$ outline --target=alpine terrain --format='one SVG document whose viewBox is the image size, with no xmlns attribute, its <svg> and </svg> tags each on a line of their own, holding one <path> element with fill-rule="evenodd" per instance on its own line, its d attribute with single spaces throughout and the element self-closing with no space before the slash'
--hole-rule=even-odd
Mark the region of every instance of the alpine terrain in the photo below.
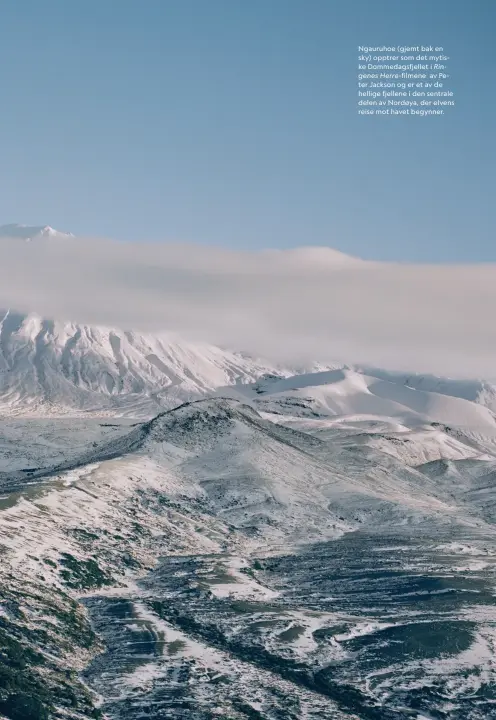
<svg viewBox="0 0 496 720">
<path fill-rule="evenodd" d="M 168 718 L 199 720 L 487 720 L 496 716 L 496 386 L 481 380 L 455 380 L 340 364 L 281 367 L 241 352 L 182 340 L 176 336 L 73 324 L 5 308 L 0 315 L 0 718 L 11 720 L 160 720 Z M 5 226 L 0 233 L 30 241 L 62 234 L 48 227 Z"/>
</svg>

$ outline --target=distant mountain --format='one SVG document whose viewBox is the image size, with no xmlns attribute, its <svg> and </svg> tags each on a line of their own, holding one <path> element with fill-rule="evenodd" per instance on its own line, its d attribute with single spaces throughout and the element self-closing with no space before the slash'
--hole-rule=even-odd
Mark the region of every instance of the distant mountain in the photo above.
<svg viewBox="0 0 496 720">
<path fill-rule="evenodd" d="M 366 263 L 366 261 L 326 246 L 305 246 L 297 248 L 278 250 L 267 250 L 263 252 L 267 258 L 276 259 L 279 265 L 283 267 L 288 267 L 305 268 L 309 266 L 328 267 L 345 267 L 347 266 Z"/>
<path fill-rule="evenodd" d="M 75 236 L 71 233 L 58 231 L 50 226 L 31 226 L 13 223 L 0 226 L 0 237 L 9 238 L 19 238 L 26 241 L 30 241 L 42 238 L 56 238 L 60 239 L 65 238 L 74 238 Z"/>
</svg>

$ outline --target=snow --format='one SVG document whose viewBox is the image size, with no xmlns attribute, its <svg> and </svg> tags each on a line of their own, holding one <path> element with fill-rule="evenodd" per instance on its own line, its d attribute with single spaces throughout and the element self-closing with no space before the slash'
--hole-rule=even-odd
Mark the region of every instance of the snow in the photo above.
<svg viewBox="0 0 496 720">
<path fill-rule="evenodd" d="M 379 368 L 359 367 L 355 368 L 364 374 L 386 381 L 404 385 L 411 388 L 461 398 L 481 404 L 496 412 L 496 385 L 479 379 L 458 379 L 408 373 L 403 373 L 388 371 Z"/>
<path fill-rule="evenodd" d="M 311 403 L 312 409 L 321 414 L 349 416 L 365 415 L 370 417 L 385 418 L 390 421 L 399 420 L 406 424 L 417 421 L 419 424 L 426 421 L 450 424 L 461 427 L 467 427 L 473 430 L 482 429 L 496 437 L 496 416 L 490 409 L 473 401 L 457 396 L 449 395 L 446 388 L 444 394 L 431 390 L 425 390 L 405 385 L 403 376 L 390 375 L 388 380 L 378 379 L 354 370 L 344 368 L 338 370 L 287 377 L 261 386 L 258 392 L 264 399 L 268 398 L 267 407 L 271 407 L 269 401 L 276 400 L 280 402 L 293 398 L 300 398 Z"/>
<path fill-rule="evenodd" d="M 220 582 L 217 580 L 210 584 L 210 592 L 217 598 L 228 597 L 239 599 L 253 599 L 258 601 L 274 599 L 279 596 L 278 592 L 264 586 L 253 577 L 241 571 L 250 567 L 249 563 L 246 558 L 236 556 L 232 556 L 222 560 L 220 565 L 228 577 L 232 577 L 232 582 Z M 204 580 L 208 583 L 208 575 Z"/>
<path fill-rule="evenodd" d="M 368 622 L 361 622 L 350 628 L 346 633 L 336 634 L 335 637 L 336 641 L 341 642 L 375 633 L 383 629 L 394 626 L 394 623 Z"/>
</svg>

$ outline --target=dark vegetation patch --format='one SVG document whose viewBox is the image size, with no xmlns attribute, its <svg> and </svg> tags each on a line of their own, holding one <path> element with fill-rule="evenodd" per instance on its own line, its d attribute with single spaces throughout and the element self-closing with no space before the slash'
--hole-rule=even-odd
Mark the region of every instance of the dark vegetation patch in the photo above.
<svg viewBox="0 0 496 720">
<path fill-rule="evenodd" d="M 32 629 L 18 621 L 12 621 L 0 617 L 0 714 L 11 720 L 50 720 L 61 716 L 56 708 L 79 711 L 89 718 L 97 718 L 102 716 L 95 707 L 87 690 L 78 682 L 77 677 L 69 670 L 62 670 L 50 655 L 44 654 L 57 648 L 60 643 L 43 628 Z M 59 639 L 62 646 L 62 638 L 72 637 L 76 643 L 87 644 L 88 635 L 94 643 L 95 639 L 85 619 L 73 609 L 68 612 L 59 608 L 57 615 L 64 620 L 63 626 L 56 628 L 60 635 Z M 43 609 L 48 613 L 54 614 L 55 605 Z M 17 603 L 11 592 L 10 605 Z M 68 649 L 75 650 L 75 645 L 71 642 Z"/>
<path fill-rule="evenodd" d="M 379 664 L 387 664 L 416 659 L 430 659 L 457 654 L 469 648 L 472 642 L 476 625 L 469 621 L 436 621 L 412 623 L 385 628 L 374 633 L 346 641 L 344 645 L 353 651 L 362 651 L 366 650 L 370 657 L 369 662 L 375 661 Z"/>
<path fill-rule="evenodd" d="M 75 589 L 91 589 L 113 584 L 114 582 L 113 578 L 102 570 L 94 559 L 81 560 L 68 553 L 62 553 L 60 562 L 64 569 L 60 570 L 60 575 L 68 588 Z"/>
</svg>

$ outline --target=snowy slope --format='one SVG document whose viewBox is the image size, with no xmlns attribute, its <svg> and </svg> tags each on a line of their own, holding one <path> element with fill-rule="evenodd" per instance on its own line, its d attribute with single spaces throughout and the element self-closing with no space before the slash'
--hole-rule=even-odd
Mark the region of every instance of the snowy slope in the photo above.
<svg viewBox="0 0 496 720">
<path fill-rule="evenodd" d="M 26 316 L 6 311 L 0 321 L 0 412 L 9 415 L 40 417 L 91 413 L 96 416 L 146 418 L 190 400 L 212 395 L 232 396 L 248 403 L 274 421 L 334 443 L 344 431 L 348 443 L 363 444 L 394 457 L 411 466 L 439 459 L 481 458 L 496 451 L 496 425 L 494 413 L 484 403 L 492 404 L 491 392 L 475 392 L 477 384 L 416 377 L 414 383 L 403 375 L 376 371 L 373 376 L 350 368 L 324 369 L 318 366 L 297 375 L 246 355 L 198 343 L 189 343 L 167 335 L 147 335 L 113 329 L 47 321 L 33 314 Z M 33 465 L 27 450 L 25 467 Z"/>
<path fill-rule="evenodd" d="M 265 378 L 254 384 L 234 389 L 231 394 L 240 398 L 244 396 L 266 417 L 274 422 L 312 435 L 329 443 L 352 447 L 366 446 L 396 458 L 409 467 L 440 459 L 460 460 L 467 458 L 487 459 L 496 453 L 496 415 L 481 403 L 483 399 L 479 396 L 473 401 L 460 396 L 459 385 L 455 383 L 451 386 L 448 381 L 429 379 L 429 387 L 444 386 L 444 393 L 412 387 L 405 384 L 402 374 L 383 374 L 390 379 L 381 379 L 346 368 L 279 378 Z M 447 393 L 453 387 L 453 396 Z"/>
<path fill-rule="evenodd" d="M 478 395 L 473 401 L 447 392 L 441 393 L 434 390 L 424 390 L 419 380 L 419 388 L 405 385 L 401 376 L 390 375 L 388 380 L 370 376 L 355 370 L 342 369 L 278 379 L 257 385 L 253 392 L 259 399 L 257 404 L 268 412 L 277 412 L 279 407 L 285 407 L 288 415 L 292 404 L 297 410 L 300 401 L 302 412 L 297 414 L 312 414 L 316 416 L 360 416 L 395 419 L 406 424 L 421 424 L 427 422 L 434 422 L 476 429 L 483 429 L 489 433 L 496 433 L 496 415 L 488 408 L 476 401 L 482 399 Z"/>
<path fill-rule="evenodd" d="M 494 687 L 494 571 L 491 553 L 496 503 L 494 461 L 464 460 L 459 471 L 441 463 L 413 468 L 379 449 L 355 442 L 353 426 L 347 442 L 333 442 L 265 420 L 250 406 L 229 398 L 212 398 L 185 404 L 126 430 L 106 434 L 105 447 L 89 448 L 79 465 L 58 469 L 48 466 L 24 491 L 0 496 L 3 561 L 0 570 L 0 608 L 6 629 L 44 657 L 43 679 L 55 702 L 60 703 L 61 672 L 85 669 L 84 681 L 99 692 L 110 720 L 141 717 L 191 717 L 221 716 L 248 720 L 258 706 L 265 709 L 262 717 L 333 718 L 402 718 L 405 706 L 440 711 L 453 703 L 461 710 L 452 718 L 480 720 L 489 716 L 484 687 Z M 77 673 L 70 676 L 73 720 L 92 716 Z M 28 680 L 41 656 L 30 654 L 23 671 Z M 83 604 L 99 637 L 91 635 Z M 290 714 L 282 699 L 289 697 L 296 705 Z M 434 684 L 444 690 L 432 696 L 429 689 Z M 28 422 L 25 430 L 32 439 L 34 426 Z M 17 444 L 23 423 L 16 421 Z M 55 460 L 42 451 L 42 463 Z M 380 715 L 369 714 L 380 703 Z M 82 437 L 91 437 L 81 423 Z"/>
<path fill-rule="evenodd" d="M 168 491 L 206 500 L 211 510 L 235 526 L 272 542 L 292 542 L 335 537 L 364 523 L 383 526 L 396 520 L 417 522 L 428 516 L 444 523 L 457 516 L 457 509 L 449 505 L 426 474 L 407 466 L 403 459 L 359 443 L 328 443 L 313 435 L 266 421 L 251 407 L 229 398 L 214 398 L 187 403 L 127 430 L 124 425 L 109 433 L 105 427 L 101 442 L 87 448 L 70 462 L 51 465 L 42 446 L 42 462 L 25 478 L 30 484 L 85 465 L 93 465 L 117 458 L 153 468 L 153 475 L 166 476 L 173 470 L 174 482 Z M 4 488 L 9 488 L 14 480 L 19 484 L 24 476 L 6 466 L 3 478 Z M 89 431 L 82 426 L 81 430 L 87 438 Z"/>
<path fill-rule="evenodd" d="M 185 405 L 164 414 L 151 421 L 143 451 L 161 465 L 164 445 L 167 453 L 176 448 L 175 472 L 197 482 L 215 510 L 237 527 L 250 528 L 266 539 L 309 542 L 311 538 L 333 537 L 364 523 L 381 526 L 397 520 L 415 522 L 427 516 L 446 523 L 457 513 L 443 497 L 438 497 L 435 483 L 426 480 L 426 476 L 392 457 L 367 448 L 330 445 L 310 435 L 266 421 L 250 407 L 229 399 L 218 398 Z"/>
<path fill-rule="evenodd" d="M 419 390 L 457 397 L 481 404 L 496 412 L 496 385 L 483 380 L 464 380 L 449 378 L 440 378 L 433 375 L 428 375 L 397 373 L 376 368 L 356 368 L 363 374 Z"/>
</svg>

